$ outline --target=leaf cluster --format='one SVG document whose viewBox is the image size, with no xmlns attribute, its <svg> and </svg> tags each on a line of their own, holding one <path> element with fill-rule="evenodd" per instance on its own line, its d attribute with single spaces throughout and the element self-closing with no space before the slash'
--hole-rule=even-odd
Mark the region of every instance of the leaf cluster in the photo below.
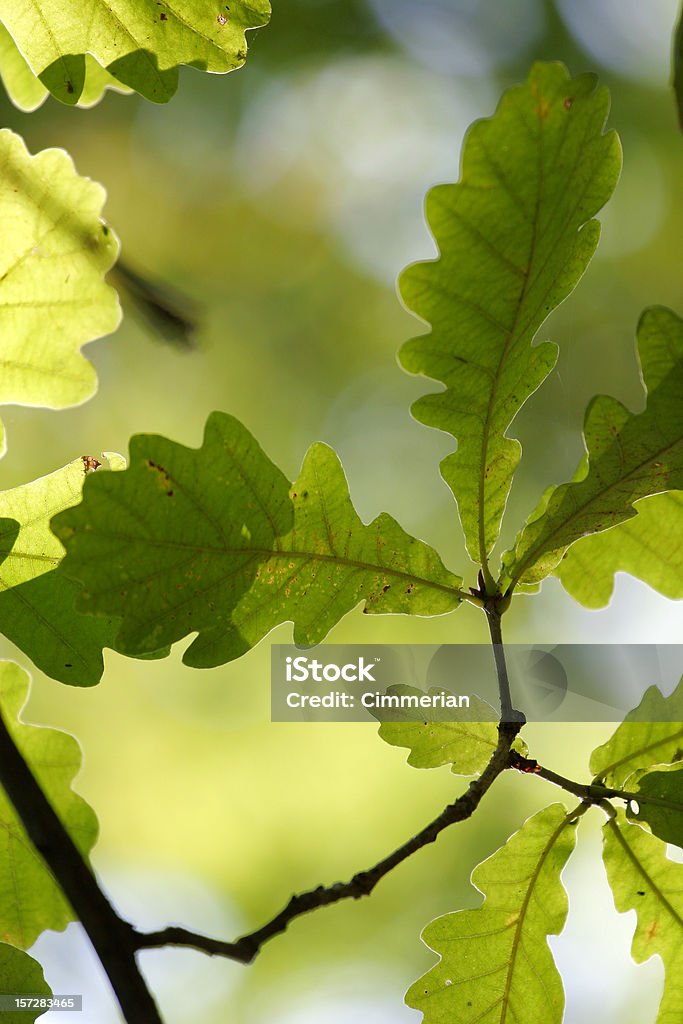
<svg viewBox="0 0 683 1024">
<path fill-rule="evenodd" d="M 498 555 L 501 527 L 522 448 L 511 432 L 516 415 L 553 370 L 558 349 L 536 337 L 547 317 L 576 288 L 599 242 L 598 214 L 616 187 L 622 158 L 617 135 L 605 129 L 610 98 L 591 74 L 571 78 L 562 65 L 538 63 L 523 84 L 506 91 L 494 115 L 473 125 L 465 138 L 460 181 L 432 189 L 425 208 L 439 256 L 407 268 L 399 283 L 404 304 L 429 328 L 401 348 L 401 366 L 440 384 L 412 407 L 417 420 L 453 436 L 455 448 L 440 467 L 457 505 L 473 567 L 453 573 L 429 544 L 408 534 L 387 512 L 365 524 L 353 506 L 344 470 L 334 451 L 320 442 L 309 447 L 294 481 L 273 463 L 244 425 L 225 412 L 211 414 L 198 450 L 154 434 L 133 437 L 129 457 L 84 455 L 46 477 L 0 493 L 0 628 L 38 667 L 59 681 L 89 687 L 101 679 L 105 647 L 135 658 L 164 657 L 175 642 L 196 634 L 183 659 L 191 667 L 217 666 L 243 656 L 280 623 L 291 622 L 296 644 L 317 644 L 359 603 L 367 614 L 446 615 L 468 600 L 486 612 L 495 645 L 510 601 L 555 573 L 572 596 L 589 607 L 608 601 L 616 571 L 630 572 L 671 597 L 683 597 L 683 320 L 663 306 L 645 310 L 636 329 L 645 408 L 635 412 L 609 396 L 596 397 L 585 412 L 583 458 L 572 477 L 540 495 L 510 551 Z M 637 910 L 634 957 L 662 956 L 667 974 L 659 1024 L 683 1015 L 681 867 L 666 857 L 664 842 L 683 843 L 683 683 L 666 699 L 654 687 L 591 759 L 592 785 L 566 784 L 582 800 L 576 808 L 554 803 L 538 812 L 471 876 L 483 899 L 480 907 L 438 918 L 423 935 L 440 960 L 407 994 L 429 1024 L 530 1021 L 561 1022 L 565 995 L 546 938 L 562 931 L 569 907 L 560 874 L 572 852 L 579 818 L 594 805 L 606 812 L 604 860 L 618 911 Z M 31 156 L 18 136 L 3 130 L 0 134 L 0 301 L 3 331 L 1 402 L 60 408 L 85 401 L 97 387 L 93 368 L 80 352 L 83 345 L 114 330 L 119 322 L 118 296 L 103 278 L 118 257 L 118 240 L 102 218 L 103 191 L 77 174 L 67 154 L 53 149 Z M 109 87 L 164 102 L 174 93 L 180 64 L 223 74 L 245 62 L 247 32 L 268 20 L 267 0 L 214 7 L 192 0 L 181 14 L 168 3 L 123 1 L 116 14 L 104 0 L 43 0 L 29 5 L 0 0 L 0 75 L 19 106 L 32 110 L 50 93 L 64 103 L 93 104 Z M 64 928 L 74 913 L 31 841 L 10 800 L 1 793 L 0 967 L 13 991 L 47 991 L 39 967 L 23 952 L 43 930 Z M 382 740 L 409 748 L 409 763 L 419 769 L 450 764 L 454 773 L 492 781 L 508 766 L 543 774 L 520 738 L 490 707 L 476 704 L 462 722 L 386 720 L 379 726 Z M 29 680 L 17 664 L 0 663 L 0 702 L 5 727 L 81 855 L 86 859 L 97 835 L 94 813 L 70 788 L 81 761 L 75 739 L 20 720 Z"/>
</svg>

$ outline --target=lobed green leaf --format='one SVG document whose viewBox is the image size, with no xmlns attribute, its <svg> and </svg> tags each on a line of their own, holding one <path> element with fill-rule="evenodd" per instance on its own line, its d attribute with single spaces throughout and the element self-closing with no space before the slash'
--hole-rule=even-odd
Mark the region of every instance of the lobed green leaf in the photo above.
<svg viewBox="0 0 683 1024">
<path fill-rule="evenodd" d="M 632 803 L 628 808 L 628 815 L 631 821 L 640 823 L 645 822 L 650 828 L 653 834 L 665 842 L 675 844 L 683 849 L 683 768 L 675 765 L 656 771 L 640 771 L 628 779 L 628 790 L 635 790 L 639 797 L 637 809 Z"/>
<path fill-rule="evenodd" d="M 398 709 L 373 713 L 381 722 L 378 735 L 390 745 L 411 748 L 407 763 L 416 768 L 435 768 L 447 764 L 451 764 L 453 773 L 466 776 L 480 774 L 488 763 L 498 743 L 498 716 L 489 703 L 473 695 L 468 708 L 459 708 L 457 720 L 453 720 L 452 713 L 447 709 L 435 709 L 432 721 L 415 721 L 410 711 Z M 397 685 L 389 688 L 388 693 L 424 695 L 425 691 L 405 685 Z M 518 736 L 512 747 L 523 755 L 528 751 L 524 743 Z M 427 693 L 431 695 L 450 692 L 442 688 L 430 688 Z"/>
<path fill-rule="evenodd" d="M 412 265 L 401 275 L 400 288 L 406 307 L 431 325 L 432 331 L 405 344 L 399 355 L 404 369 L 442 381 L 446 390 L 420 398 L 411 411 L 419 421 L 452 434 L 458 441 L 457 451 L 442 462 L 442 472 L 457 501 L 469 551 L 475 562 L 484 563 L 497 538 L 512 478 L 522 452 L 518 441 L 506 437 L 506 431 L 521 406 L 543 381 L 556 361 L 556 347 L 547 342 L 531 348 L 531 342 L 546 317 L 575 287 L 597 247 L 600 225 L 591 219 L 610 198 L 620 171 L 620 146 L 615 133 L 602 134 L 610 103 L 607 92 L 590 74 L 571 79 L 562 64 L 535 64 L 525 84 L 506 91 L 493 118 L 474 123 L 463 146 L 461 182 L 432 189 L 427 198 L 427 219 L 439 249 L 439 259 Z"/>
<path fill-rule="evenodd" d="M 5 27 L 0 22 L 0 77 L 10 98 L 16 107 L 26 112 L 31 112 L 37 109 L 50 95 L 49 91 L 33 73 Z M 130 93 L 130 89 L 117 80 L 98 64 L 90 54 L 85 54 L 85 77 L 82 92 L 77 105 L 83 108 L 92 106 L 99 102 L 104 92 L 109 89 L 121 93 Z"/>
<path fill-rule="evenodd" d="M 514 1024 L 525 1020 L 550 1024 L 561 1024 L 564 1004 L 562 983 L 547 942 L 547 935 L 560 933 L 567 917 L 568 901 L 559 876 L 575 846 L 576 814 L 568 814 L 564 805 L 553 804 L 531 817 L 501 849 L 475 869 L 471 879 L 485 897 L 481 908 L 449 914 L 432 922 L 423 932 L 423 941 L 441 957 L 440 962 L 410 988 L 405 998 L 408 1005 L 424 1012 L 424 1024 Z"/>
<path fill-rule="evenodd" d="M 41 965 L 26 953 L 16 947 L 0 942 L 0 995 L 51 997 L 52 993 L 45 980 Z M 31 1024 L 47 1011 L 43 1009 L 23 1009 L 15 1011 L 6 1010 L 2 1012 L 2 1024 Z"/>
<path fill-rule="evenodd" d="M 461 580 L 447 571 L 432 548 L 405 533 L 397 523 L 384 513 L 366 526 L 353 508 L 343 470 L 334 452 L 322 443 L 312 446 L 292 487 L 237 419 L 216 412 L 208 419 L 203 446 L 196 451 L 155 435 L 140 435 L 131 440 L 129 468 L 120 474 L 93 474 L 86 480 L 82 505 L 57 515 L 52 527 L 68 551 L 60 570 L 84 584 L 80 610 L 122 618 L 115 648 L 136 657 L 197 631 L 199 635 L 183 656 L 186 663 L 198 667 L 217 665 L 242 655 L 279 623 L 294 621 L 294 643 L 318 644 L 343 615 L 362 601 L 367 613 L 440 614 L 454 609 L 461 601 Z"/>
<path fill-rule="evenodd" d="M 683 758 L 683 678 L 676 688 L 668 697 L 664 697 L 656 686 L 649 687 L 637 708 L 629 712 L 608 741 L 594 750 L 590 760 L 590 769 L 597 780 L 613 787 L 622 787 L 628 777 L 639 769 L 659 764 L 675 763 Z"/>
<path fill-rule="evenodd" d="M 0 703 L 4 720 L 27 764 L 83 856 L 87 856 L 97 837 L 97 819 L 88 804 L 72 790 L 71 783 L 81 767 L 81 750 L 76 740 L 65 732 L 24 723 L 19 716 L 28 696 L 29 676 L 13 662 L 0 662 Z M 46 865 L 30 841 L 4 791 L 0 789 L 0 932 L 5 940 L 21 948 L 29 948 L 44 929 L 61 930 L 74 919 L 74 914 Z"/>
<path fill-rule="evenodd" d="M 513 584 L 535 584 L 551 572 L 571 545 L 587 535 L 599 533 L 637 516 L 633 503 L 647 496 L 683 488 L 683 320 L 665 307 L 652 307 L 644 312 L 638 328 L 639 355 L 643 379 L 648 393 L 646 409 L 640 413 L 632 413 L 618 401 L 601 395 L 591 402 L 586 416 L 584 435 L 587 456 L 572 481 L 558 486 L 547 493 L 519 535 L 514 549 L 504 556 L 505 578 Z M 606 544 L 612 546 L 608 534 Z"/>
<path fill-rule="evenodd" d="M 36 666 L 53 678 L 79 686 L 93 685 L 100 680 L 103 670 L 103 647 L 113 647 L 119 620 L 93 617 L 76 610 L 76 602 L 80 589 L 77 583 L 56 571 L 65 550 L 50 529 L 50 519 L 60 511 L 75 505 L 80 501 L 85 476 L 83 459 L 78 460 L 49 475 L 17 488 L 0 493 L 0 631 L 29 656 Z"/>
<path fill-rule="evenodd" d="M 662 958 L 665 970 L 664 990 L 656 1024 L 673 1024 L 683 1019 L 683 866 L 669 860 L 663 843 L 636 825 L 628 824 L 620 811 L 615 819 L 611 819 L 604 827 L 604 860 L 616 908 L 620 912 L 636 910 L 637 923 L 632 946 L 632 954 L 636 962 L 644 962 L 657 953 Z"/>
<path fill-rule="evenodd" d="M 191 0 L 179 4 L 173 0 L 123 0 L 114 7 L 105 0 L 0 0 L 0 18 L 32 72 L 55 97 L 65 103 L 76 104 L 82 96 L 86 81 L 86 58 L 89 54 L 103 71 L 99 81 L 101 94 L 113 79 L 155 102 L 167 102 L 176 91 L 179 65 L 189 65 L 209 72 L 224 73 L 242 66 L 246 58 L 246 31 L 264 25 L 271 9 L 268 0 L 231 0 L 230 4 Z"/>
<path fill-rule="evenodd" d="M 635 503 L 636 516 L 603 533 L 592 535 L 579 540 L 568 549 L 555 571 L 568 593 L 586 607 L 599 608 L 609 603 L 614 587 L 614 577 L 617 572 L 625 572 L 642 580 L 659 592 L 672 599 L 683 598 L 683 491 L 668 491 L 644 499 Z"/>
<path fill-rule="evenodd" d="M 62 408 L 84 402 L 96 389 L 95 369 L 80 353 L 81 346 L 116 329 L 121 317 L 116 293 L 103 279 L 117 257 L 118 242 L 100 217 L 105 194 L 99 185 L 78 176 L 67 153 L 53 149 L 31 156 L 20 138 L 5 128 L 0 131 L 0 221 L 3 227 L 0 243 L 0 332 L 3 338 L 0 359 L 0 404 L 23 404 Z M 4 451 L 4 433 L 0 424 L 0 452 Z"/>
</svg>

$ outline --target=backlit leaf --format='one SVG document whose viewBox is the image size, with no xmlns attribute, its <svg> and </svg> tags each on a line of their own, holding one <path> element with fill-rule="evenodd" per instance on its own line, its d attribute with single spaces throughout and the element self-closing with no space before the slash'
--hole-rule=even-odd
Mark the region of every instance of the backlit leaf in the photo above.
<svg viewBox="0 0 683 1024">
<path fill-rule="evenodd" d="M 29 112 L 38 108 L 51 93 L 33 73 L 18 49 L 7 29 L 0 22 L 0 76 L 10 98 L 19 109 Z M 82 93 L 78 102 L 78 107 L 89 107 L 100 101 L 104 91 L 108 89 L 123 93 L 131 92 L 129 88 L 119 82 L 100 66 L 90 54 L 85 55 L 85 79 Z"/>
<path fill-rule="evenodd" d="M 476 868 L 471 879 L 486 898 L 479 909 L 459 911 L 434 920 L 423 932 L 423 941 L 441 957 L 440 962 L 410 988 L 405 998 L 409 1006 L 424 1012 L 424 1024 L 516 1024 L 522 1021 L 562 1024 L 565 993 L 546 938 L 563 930 L 569 903 L 559 876 L 575 846 L 576 815 L 567 814 L 565 807 L 555 803 L 531 817 L 503 847 Z"/>
<path fill-rule="evenodd" d="M 191 0 L 179 4 L 173 0 L 123 0 L 115 6 L 105 0 L 0 0 L 0 18 L 32 71 L 52 94 L 65 103 L 75 104 L 81 96 L 86 78 L 86 55 L 91 54 L 97 63 L 118 81 L 156 102 L 166 102 L 177 89 L 178 66 L 185 64 L 211 72 L 224 73 L 241 66 L 246 58 L 245 31 L 265 24 L 270 12 L 269 0 L 231 0 L 230 4 Z"/>
<path fill-rule="evenodd" d="M 81 346 L 116 329 L 120 316 L 116 292 L 104 282 L 104 276 L 116 259 L 118 247 L 115 237 L 100 217 L 105 194 L 99 185 L 78 176 L 69 157 L 61 150 L 51 149 L 31 157 L 20 137 L 5 129 L 0 130 L 0 305 L 0 404 L 38 405 L 57 409 L 84 402 L 97 388 L 94 368 L 80 353 Z M 0 452 L 5 448 L 0 425 Z"/>
<path fill-rule="evenodd" d="M 70 787 L 81 766 L 81 752 L 77 742 L 72 736 L 54 729 L 23 723 L 19 716 L 28 696 L 29 676 L 13 662 L 0 662 L 0 704 L 5 723 L 23 757 L 81 853 L 87 856 L 97 837 L 97 821 L 91 808 Z M 0 788 L 0 932 L 7 941 L 22 948 L 29 948 L 44 929 L 62 930 L 75 917 L 72 910 L 39 854 L 35 850 L 4 791 Z"/>
<path fill-rule="evenodd" d="M 372 713 L 381 721 L 379 736 L 390 745 L 411 748 L 407 763 L 416 768 L 434 768 L 451 763 L 453 773 L 461 775 L 472 775 L 482 773 L 498 743 L 498 715 L 488 702 L 471 695 L 469 707 L 457 708 L 457 720 L 453 720 L 454 711 L 435 709 L 430 711 L 431 721 L 415 721 L 410 712 L 403 712 L 399 709 Z M 424 696 L 425 691 L 405 685 L 389 687 L 388 693 Z M 513 745 L 515 750 L 524 754 L 528 751 L 524 743 L 518 736 Z M 431 695 L 450 692 L 441 688 L 430 688 L 427 693 Z"/>
<path fill-rule="evenodd" d="M 608 741 L 594 750 L 591 756 L 590 768 L 595 778 L 612 787 L 622 787 L 629 776 L 638 769 L 660 764 L 672 763 L 683 759 L 683 679 L 669 697 L 664 697 L 656 686 L 649 687 L 637 708 L 629 712 Z"/>
<path fill-rule="evenodd" d="M 293 620 L 295 643 L 318 644 L 343 615 L 363 600 L 365 612 L 431 615 L 450 611 L 459 604 L 461 580 L 447 571 L 432 548 L 406 534 L 386 513 L 365 526 L 352 506 L 344 473 L 334 452 L 322 443 L 312 446 L 292 487 L 237 419 L 216 412 L 208 419 L 203 446 L 196 451 L 155 435 L 141 435 L 131 440 L 129 468 L 121 473 L 90 475 L 85 484 L 83 505 L 57 515 L 52 526 L 68 551 L 60 569 L 83 583 L 81 610 L 123 618 L 115 647 L 126 654 L 139 655 L 199 631 L 183 660 L 199 668 L 219 664 L 242 655 L 279 623 Z"/>
<path fill-rule="evenodd" d="M 506 577 L 514 583 L 533 584 L 544 578 L 554 569 L 569 546 L 587 535 L 604 531 L 636 516 L 634 502 L 649 495 L 683 488 L 683 320 L 667 308 L 653 307 L 644 312 L 638 328 L 639 355 L 643 379 L 648 392 L 646 409 L 640 413 L 633 413 L 615 399 L 600 395 L 589 404 L 584 430 L 587 457 L 572 481 L 550 490 L 519 535 L 514 549 L 504 557 Z"/>
<path fill-rule="evenodd" d="M 635 791 L 639 796 L 636 807 L 630 804 L 627 812 L 630 819 L 636 822 L 646 822 L 653 834 L 665 842 L 675 844 L 683 849 L 683 768 L 676 765 L 655 771 L 641 771 L 630 777 L 627 783 L 628 791 Z"/>
<path fill-rule="evenodd" d="M 662 842 L 636 825 L 628 824 L 621 812 L 604 826 L 604 862 L 618 912 L 636 911 L 637 923 L 632 946 L 632 955 L 639 964 L 657 953 L 662 958 L 665 970 L 664 990 L 656 1024 L 673 1024 L 683 1019 L 683 866 L 668 859 Z"/>
<path fill-rule="evenodd" d="M 525 84 L 506 91 L 493 118 L 473 124 L 463 147 L 461 181 L 456 185 L 438 185 L 428 195 L 425 214 L 440 251 L 439 259 L 412 265 L 401 276 L 400 287 L 405 306 L 432 326 L 431 332 L 406 343 L 399 354 L 404 369 L 442 381 L 446 390 L 421 398 L 412 408 L 417 420 L 452 434 L 458 441 L 457 451 L 442 462 L 442 474 L 456 497 L 471 557 L 482 563 L 496 541 L 511 482 L 521 451 L 518 441 L 506 437 L 506 431 L 519 409 L 545 378 L 555 363 L 557 349 L 548 342 L 531 348 L 532 339 L 547 316 L 576 286 L 597 246 L 600 225 L 592 219 L 612 193 L 620 171 L 620 146 L 614 133 L 602 134 L 610 102 L 605 88 L 597 89 L 593 75 L 571 79 L 561 64 L 535 64 Z"/>
<path fill-rule="evenodd" d="M 642 580 L 659 592 L 672 599 L 683 598 L 683 491 L 669 491 L 646 498 L 635 504 L 636 516 L 605 532 L 581 539 L 568 549 L 555 571 L 567 591 L 584 606 L 594 608 L 602 607 L 609 603 L 613 590 L 615 573 L 625 572 Z"/>
<path fill-rule="evenodd" d="M 79 502 L 85 477 L 83 460 L 79 458 L 67 466 L 49 475 L 17 488 L 0 493 L 0 630 L 42 670 L 60 681 L 82 686 L 98 683 L 103 671 L 102 647 L 113 647 L 119 620 L 94 617 L 77 611 L 75 605 L 80 588 L 74 581 L 56 571 L 65 550 L 49 528 L 52 515 Z"/>
<path fill-rule="evenodd" d="M 0 943 L 0 995 L 49 997 L 52 993 L 45 980 L 42 968 L 39 963 L 23 951 L 5 943 Z M 22 1009 L 17 1011 L 5 1010 L 2 1014 L 2 1024 L 31 1024 L 47 1011 L 43 1009 Z"/>
</svg>

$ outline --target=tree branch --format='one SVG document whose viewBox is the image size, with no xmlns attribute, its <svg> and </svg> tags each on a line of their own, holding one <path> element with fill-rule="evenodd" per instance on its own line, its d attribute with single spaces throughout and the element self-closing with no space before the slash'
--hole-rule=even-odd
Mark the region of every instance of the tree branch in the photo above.
<svg viewBox="0 0 683 1024">
<path fill-rule="evenodd" d="M 137 949 L 153 948 L 170 945 L 188 946 L 210 954 L 222 956 L 247 964 L 254 959 L 265 942 L 286 930 L 291 921 L 316 909 L 350 898 L 357 899 L 370 894 L 382 878 L 418 850 L 435 841 L 439 834 L 451 825 L 470 818 L 495 780 L 509 765 L 508 756 L 511 744 L 521 727 L 521 722 L 501 723 L 498 743 L 485 770 L 456 801 L 449 805 L 429 824 L 409 840 L 373 867 L 358 873 L 348 882 L 318 887 L 292 897 L 285 907 L 261 928 L 240 938 L 233 943 L 210 938 L 179 927 L 171 927 L 152 933 L 134 933 Z"/>
<path fill-rule="evenodd" d="M 132 927 L 117 915 L 30 770 L 9 732 L 0 709 L 0 781 L 13 805 L 30 839 L 70 903 L 83 926 L 108 977 L 127 1024 L 162 1024 L 156 1005 L 136 964 Z"/>
<path fill-rule="evenodd" d="M 607 799 L 620 799 L 628 803 L 632 801 L 660 806 L 683 813 L 683 804 L 664 798 L 655 797 L 644 793 L 628 791 L 607 787 L 600 784 L 584 784 L 576 782 L 540 765 L 534 760 L 522 757 L 512 750 L 509 755 L 509 766 L 530 774 L 536 775 L 579 797 L 584 801 L 596 804 Z"/>
<path fill-rule="evenodd" d="M 0 777 L 30 837 L 80 918 L 109 977 L 128 1024 L 161 1024 L 157 1009 L 135 963 L 135 952 L 145 949 L 179 944 L 248 964 L 254 959 L 265 942 L 286 930 L 290 922 L 306 913 L 348 898 L 356 899 L 370 894 L 383 877 L 420 849 L 436 840 L 440 833 L 451 825 L 470 818 L 500 773 L 513 766 L 510 747 L 525 721 L 524 716 L 512 708 L 499 619 L 504 609 L 497 599 L 484 599 L 473 592 L 472 598 L 480 599 L 489 620 L 494 648 L 503 712 L 498 728 L 498 742 L 483 773 L 471 782 L 467 790 L 418 833 L 374 866 L 353 876 L 349 882 L 318 887 L 292 897 L 284 908 L 262 927 L 232 942 L 211 938 L 177 926 L 150 933 L 140 932 L 118 917 L 47 800 L 13 742 L 0 714 Z"/>
<path fill-rule="evenodd" d="M 500 595 L 486 601 L 484 607 L 490 633 L 497 673 L 501 712 L 501 720 L 499 729 L 505 724 L 519 724 L 514 736 L 526 722 L 525 715 L 513 708 L 508 674 L 502 635 L 502 615 L 509 602 Z"/>
</svg>

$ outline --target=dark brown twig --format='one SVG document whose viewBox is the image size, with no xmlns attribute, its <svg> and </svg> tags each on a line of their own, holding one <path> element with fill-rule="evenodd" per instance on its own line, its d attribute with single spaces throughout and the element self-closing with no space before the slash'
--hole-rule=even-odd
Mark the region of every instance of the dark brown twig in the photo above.
<svg viewBox="0 0 683 1024">
<path fill-rule="evenodd" d="M 511 744 L 521 727 L 521 722 L 501 724 L 498 743 L 485 770 L 456 801 L 449 805 L 427 826 L 388 856 L 369 869 L 358 873 L 348 882 L 318 887 L 292 897 L 285 907 L 261 928 L 240 938 L 234 942 L 227 942 L 203 936 L 179 927 L 171 927 L 152 933 L 135 933 L 135 941 L 139 949 L 173 945 L 189 946 L 213 955 L 220 955 L 246 964 L 253 960 L 265 942 L 286 930 L 290 922 L 302 915 L 348 898 L 357 899 L 370 894 L 382 878 L 418 850 L 435 841 L 439 834 L 451 825 L 470 818 L 497 777 L 508 767 L 508 755 Z"/>
<path fill-rule="evenodd" d="M 607 787 L 599 783 L 585 784 L 576 782 L 540 765 L 537 762 L 521 757 L 511 750 L 509 757 L 510 767 L 532 774 L 552 783 L 589 803 L 597 804 L 608 799 L 620 799 L 627 803 L 634 802 L 659 806 L 672 810 L 683 813 L 683 804 L 669 799 L 652 796 L 650 794 Z"/>
</svg>

